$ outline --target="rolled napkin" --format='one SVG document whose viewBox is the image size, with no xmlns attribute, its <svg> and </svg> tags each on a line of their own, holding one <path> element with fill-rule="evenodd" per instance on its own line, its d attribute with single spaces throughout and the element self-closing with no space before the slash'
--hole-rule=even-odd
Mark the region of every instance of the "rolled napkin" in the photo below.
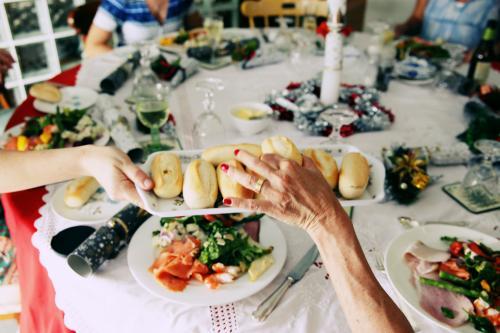
<svg viewBox="0 0 500 333">
<path fill-rule="evenodd" d="M 75 272 L 83 277 L 88 277 L 98 269 L 103 263 L 109 259 L 115 258 L 128 243 L 135 232 L 151 215 L 138 207 L 130 204 L 118 213 L 105 225 L 101 227 L 88 238 L 74 251 L 67 257 L 67 263 Z"/>
<path fill-rule="evenodd" d="M 284 61 L 286 57 L 284 53 L 275 51 L 275 49 L 272 53 L 270 49 L 266 50 L 262 48 L 253 53 L 255 54 L 247 59 L 246 59 L 241 62 L 241 68 L 246 70 L 247 69 L 251 69 L 257 67 L 278 63 Z"/>
<path fill-rule="evenodd" d="M 466 165 L 469 161 L 471 159 L 472 155 L 468 147 L 465 143 L 457 143 L 447 146 L 439 145 L 437 146 L 427 147 L 427 150 L 430 156 L 430 163 L 437 166 L 460 165 Z"/>
<path fill-rule="evenodd" d="M 160 55 L 151 65 L 152 70 L 156 73 L 159 78 L 165 81 L 169 81 L 173 88 L 179 85 L 198 71 L 198 65 L 196 61 L 192 59 L 187 57 L 183 57 L 175 56 L 175 58 Z"/>
<path fill-rule="evenodd" d="M 101 111 L 103 122 L 110 130 L 110 134 L 116 146 L 128 155 L 133 162 L 140 162 L 144 154 L 144 151 L 142 147 L 137 141 L 132 132 L 128 119 L 120 113 L 120 111 L 113 103 L 110 96 L 105 94 L 99 96 L 98 107 Z"/>
<path fill-rule="evenodd" d="M 140 56 L 140 52 L 136 51 L 128 58 L 126 62 L 114 71 L 100 82 L 100 88 L 102 92 L 112 95 L 120 88 L 132 73 L 139 64 Z"/>
</svg>

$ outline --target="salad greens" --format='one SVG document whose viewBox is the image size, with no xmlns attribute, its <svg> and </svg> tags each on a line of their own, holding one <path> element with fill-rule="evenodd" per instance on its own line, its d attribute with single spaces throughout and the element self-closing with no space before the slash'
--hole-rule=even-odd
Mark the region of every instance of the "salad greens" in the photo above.
<svg viewBox="0 0 500 333">
<path fill-rule="evenodd" d="M 214 215 L 196 216 L 169 218 L 162 218 L 160 222 L 162 229 L 168 228 L 169 224 L 176 223 L 182 224 L 187 230 L 195 228 L 189 226 L 195 224 L 206 236 L 203 241 L 198 259 L 204 264 L 210 267 L 213 263 L 221 263 L 227 266 L 239 266 L 247 269 L 251 262 L 263 256 L 272 252 L 272 247 L 266 248 L 251 239 L 242 227 L 245 223 L 260 220 L 263 216 L 263 214 L 248 216 L 238 221 L 232 220 L 228 224 L 228 218 Z M 159 235 L 158 232 L 153 235 Z"/>
</svg>

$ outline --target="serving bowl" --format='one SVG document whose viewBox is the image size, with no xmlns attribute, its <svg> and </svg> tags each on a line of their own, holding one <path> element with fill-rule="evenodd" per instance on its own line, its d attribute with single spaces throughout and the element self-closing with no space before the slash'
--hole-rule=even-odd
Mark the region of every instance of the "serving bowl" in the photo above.
<svg viewBox="0 0 500 333">
<path fill-rule="evenodd" d="M 237 104 L 231 107 L 230 111 L 230 115 L 234 125 L 238 130 L 242 134 L 246 136 L 254 135 L 263 131 L 270 125 L 271 119 L 272 110 L 267 104 L 254 102 L 246 102 Z M 262 112 L 262 116 L 257 118 L 253 118 L 247 119 L 237 116 L 237 112 L 243 109 L 247 109 L 254 110 L 258 112 Z"/>
</svg>

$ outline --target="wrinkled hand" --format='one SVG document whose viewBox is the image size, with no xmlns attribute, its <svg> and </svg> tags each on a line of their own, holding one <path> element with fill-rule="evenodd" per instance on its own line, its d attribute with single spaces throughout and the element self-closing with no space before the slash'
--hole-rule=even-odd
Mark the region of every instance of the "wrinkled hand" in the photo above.
<svg viewBox="0 0 500 333">
<path fill-rule="evenodd" d="M 246 151 L 239 151 L 235 157 L 249 169 L 266 179 L 261 189 L 260 196 L 256 199 L 225 198 L 224 204 L 232 207 L 236 207 L 252 211 L 259 211 L 287 223 L 299 226 L 307 231 L 312 231 L 324 222 L 333 219 L 342 209 L 333 192 L 311 159 L 304 157 L 303 167 L 294 162 L 273 154 L 264 154 L 260 160 Z M 228 166 L 221 168 L 231 177 L 243 186 L 252 190 L 260 177 Z"/>
<path fill-rule="evenodd" d="M 10 54 L 10 53 L 3 49 L 0 49 L 0 84 L 3 84 L 4 78 L 6 74 L 7 71 L 11 68 L 13 63 L 14 63 L 14 60 Z"/>
<path fill-rule="evenodd" d="M 85 172 L 96 179 L 105 190 L 111 199 L 118 201 L 122 200 L 130 202 L 142 208 L 143 204 L 135 188 L 135 183 L 145 190 L 151 190 L 154 186 L 153 182 L 144 171 L 134 164 L 127 155 L 120 150 L 114 147 L 108 147 L 86 146 L 86 153 L 82 155 L 82 166 Z"/>
</svg>

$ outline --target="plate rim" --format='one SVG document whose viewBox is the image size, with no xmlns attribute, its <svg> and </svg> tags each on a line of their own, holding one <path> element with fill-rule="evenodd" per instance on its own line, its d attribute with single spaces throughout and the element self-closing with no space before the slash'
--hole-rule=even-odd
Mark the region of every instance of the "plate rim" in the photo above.
<svg viewBox="0 0 500 333">
<path fill-rule="evenodd" d="M 56 113 L 56 109 L 59 104 L 62 100 L 56 103 L 52 103 L 46 102 L 36 98 L 34 98 L 33 105 L 34 108 L 38 111 L 42 113 L 49 114 L 54 114 Z M 74 85 L 76 86 L 65 86 L 60 88 L 61 93 L 64 94 L 65 89 L 66 90 L 85 90 L 95 95 L 94 98 L 96 99 L 92 102 L 93 103 L 85 108 L 82 108 L 82 110 L 86 110 L 92 107 L 97 103 L 99 96 L 99 94 L 95 91 L 94 90 L 84 86 L 78 86 Z M 40 109 L 40 103 L 43 103 L 43 105 L 47 104 L 54 108 L 54 110 L 48 111 L 47 110 L 49 109 L 42 106 Z"/>
<path fill-rule="evenodd" d="M 144 290 L 155 297 L 177 304 L 192 306 L 209 306 L 226 304 L 243 300 L 256 294 L 262 291 L 274 281 L 275 281 L 282 271 L 288 258 L 288 247 L 285 235 L 278 225 L 278 221 L 266 215 L 261 221 L 265 219 L 265 223 L 271 223 L 275 229 L 276 228 L 279 240 L 283 245 L 284 259 L 280 262 L 276 262 L 272 265 L 278 265 L 275 273 L 266 284 L 264 284 L 255 290 L 240 297 L 237 297 L 229 301 L 225 300 L 207 303 L 191 302 L 184 302 L 171 298 L 167 297 L 168 293 L 174 293 L 176 292 L 171 292 L 166 288 L 162 288 L 163 292 L 161 294 L 154 291 L 143 284 L 141 279 L 137 276 L 130 263 L 132 254 L 131 250 L 133 245 L 134 239 L 141 228 L 142 228 L 150 221 L 161 219 L 159 216 L 152 216 L 145 221 L 133 235 L 127 247 L 127 264 L 129 271 L 133 277 L 135 282 Z M 246 273 L 238 279 L 244 279 L 248 273 Z M 154 278 L 149 274 L 150 278 L 154 280 Z M 153 281 L 154 283 L 158 283 L 157 281 Z M 229 287 L 232 284 L 228 284 Z"/>
</svg>

